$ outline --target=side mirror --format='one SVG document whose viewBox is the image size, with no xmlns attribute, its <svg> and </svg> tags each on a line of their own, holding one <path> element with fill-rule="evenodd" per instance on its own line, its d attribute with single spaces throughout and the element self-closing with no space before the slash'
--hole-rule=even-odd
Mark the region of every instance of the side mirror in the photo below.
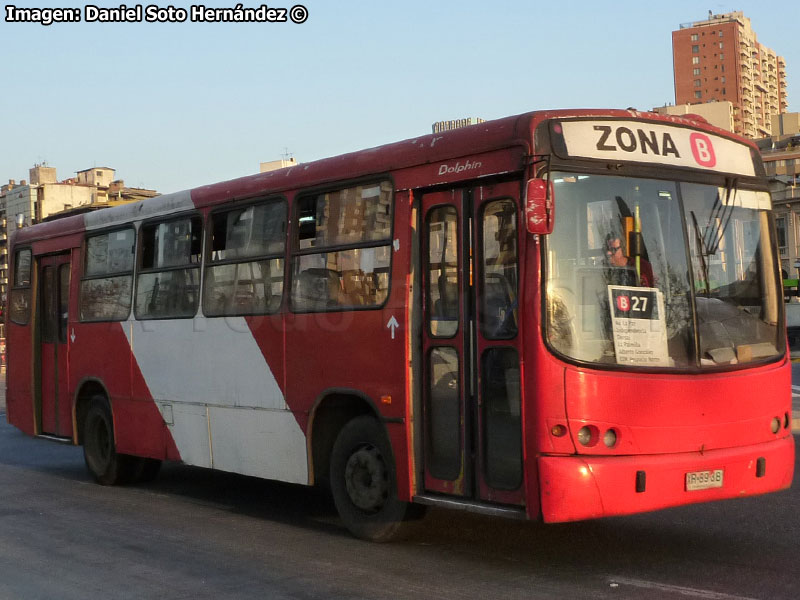
<svg viewBox="0 0 800 600">
<path fill-rule="evenodd" d="M 552 182 L 541 178 L 534 178 L 527 181 L 525 208 L 526 230 L 532 234 L 549 234 L 553 231 L 555 211 L 554 198 L 554 187 Z"/>
</svg>

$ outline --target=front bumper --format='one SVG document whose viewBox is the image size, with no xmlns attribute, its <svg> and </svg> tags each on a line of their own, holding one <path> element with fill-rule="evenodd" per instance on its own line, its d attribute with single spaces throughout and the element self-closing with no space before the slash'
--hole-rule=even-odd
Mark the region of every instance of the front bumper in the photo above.
<svg viewBox="0 0 800 600">
<path fill-rule="evenodd" d="M 794 440 L 792 434 L 774 441 L 750 446 L 688 453 L 635 456 L 541 456 L 538 460 L 542 517 L 545 522 L 562 522 L 636 513 L 693 503 L 762 494 L 787 488 L 791 485 L 794 468 Z M 686 491 L 686 472 L 717 470 L 724 469 L 723 487 L 694 491 Z M 763 476 L 757 476 L 759 458 L 765 459 Z M 645 472 L 638 476 L 640 490 L 644 478 L 644 491 L 637 491 L 637 472 Z"/>
</svg>

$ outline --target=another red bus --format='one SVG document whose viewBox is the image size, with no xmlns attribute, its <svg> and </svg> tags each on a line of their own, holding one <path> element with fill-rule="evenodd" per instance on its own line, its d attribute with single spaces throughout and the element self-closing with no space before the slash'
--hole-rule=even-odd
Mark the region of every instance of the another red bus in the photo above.
<svg viewBox="0 0 800 600">
<path fill-rule="evenodd" d="M 342 520 L 356 536 L 387 540 L 425 504 L 555 522 L 633 513 L 690 503 L 765 493 L 790 487 L 793 471 L 790 377 L 775 236 L 764 170 L 755 145 L 696 119 L 617 110 L 563 110 L 525 114 L 28 227 L 13 235 L 8 330 L 7 419 L 29 435 L 60 438 L 83 445 L 87 468 L 101 485 L 153 478 L 164 460 L 302 484 L 329 484 Z"/>
</svg>

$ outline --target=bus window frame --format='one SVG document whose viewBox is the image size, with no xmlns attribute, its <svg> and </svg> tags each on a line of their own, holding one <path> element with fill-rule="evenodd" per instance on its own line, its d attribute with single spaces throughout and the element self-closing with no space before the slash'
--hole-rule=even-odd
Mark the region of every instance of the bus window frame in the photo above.
<svg viewBox="0 0 800 600">
<path fill-rule="evenodd" d="M 33 295 L 33 289 L 35 270 L 34 266 L 36 259 L 31 245 L 25 245 L 24 246 L 14 247 L 13 252 L 12 259 L 9 271 L 10 280 L 12 284 L 9 289 L 8 300 L 8 320 L 12 323 L 19 326 L 28 326 L 31 321 L 31 315 Z M 12 304 L 12 296 L 15 291 L 23 291 L 29 289 L 28 304 L 26 314 L 26 318 L 24 322 L 13 319 Z M 17 257 L 19 253 L 27 250 L 30 254 L 29 280 L 27 285 L 16 285 L 17 271 Z"/>
<path fill-rule="evenodd" d="M 290 219 L 287 267 L 288 271 L 287 305 L 290 312 L 294 314 L 306 314 L 351 311 L 367 311 L 384 309 L 391 297 L 393 286 L 394 249 L 397 188 L 393 178 L 387 174 L 349 180 L 340 181 L 330 184 L 300 190 L 293 196 Z M 304 309 L 298 308 L 293 300 L 294 272 L 294 262 L 297 257 L 308 255 L 333 253 L 357 249 L 379 248 L 389 247 L 388 284 L 384 301 L 379 304 L 362 306 L 358 305 L 339 305 L 320 309 L 314 308 Z M 380 186 L 384 183 L 388 183 L 391 191 L 390 208 L 390 230 L 387 238 L 379 241 L 363 242 L 299 249 L 300 235 L 300 206 L 304 199 L 356 187 Z"/>
<path fill-rule="evenodd" d="M 81 245 L 81 275 L 78 286 L 78 301 L 77 310 L 79 323 L 123 322 L 129 319 L 132 311 L 135 297 L 135 285 L 137 250 L 139 236 L 135 221 L 121 226 L 117 225 L 97 230 L 87 231 L 84 235 Z M 131 292 L 130 305 L 125 316 L 118 319 L 86 319 L 82 317 L 83 297 L 83 281 L 121 277 L 129 274 L 131 278 Z M 122 231 L 127 229 L 132 230 L 134 235 L 133 244 L 133 259 L 131 269 L 127 271 L 117 271 L 94 275 L 86 275 L 88 255 L 88 243 L 89 239 Z"/>
<path fill-rule="evenodd" d="M 202 278 L 205 261 L 205 220 L 201 211 L 191 210 L 180 213 L 153 217 L 140 222 L 137 229 L 136 252 L 134 267 L 134 280 L 132 306 L 132 312 L 136 321 L 174 320 L 192 319 L 198 316 L 201 310 L 202 302 Z M 180 316 L 173 315 L 163 316 L 142 316 L 137 312 L 136 304 L 139 288 L 139 277 L 143 274 L 178 271 L 183 271 L 198 267 L 198 284 L 197 303 L 193 314 Z M 190 263 L 162 268 L 142 268 L 144 237 L 142 233 L 143 228 L 156 224 L 165 224 L 195 218 L 200 219 L 200 232 L 202 237 L 200 243 L 200 261 L 195 265 Z"/>
<path fill-rule="evenodd" d="M 200 307 L 201 314 L 205 317 L 211 319 L 241 316 L 260 316 L 278 314 L 283 310 L 287 301 L 287 287 L 289 263 L 287 256 L 291 238 L 291 206 L 285 194 L 250 197 L 241 201 L 236 201 L 216 207 L 209 212 L 203 227 L 203 254 L 201 262 L 202 268 Z M 207 313 L 205 287 L 206 271 L 212 267 L 234 264 L 272 260 L 280 257 L 284 260 L 282 289 L 280 302 L 274 311 L 234 312 L 216 315 Z M 215 261 L 211 258 L 213 239 L 213 218 L 218 215 L 268 204 L 283 204 L 285 211 L 285 228 L 282 253 L 249 256 L 244 258 L 226 259 Z"/>
</svg>

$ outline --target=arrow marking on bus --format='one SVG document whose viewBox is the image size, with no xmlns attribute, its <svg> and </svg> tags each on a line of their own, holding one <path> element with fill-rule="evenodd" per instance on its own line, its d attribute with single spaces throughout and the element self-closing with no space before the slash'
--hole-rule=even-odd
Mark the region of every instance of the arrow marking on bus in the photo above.
<svg viewBox="0 0 800 600">
<path fill-rule="evenodd" d="M 397 327 L 398 329 L 399 325 L 399 324 L 395 317 L 391 316 L 390 320 L 388 322 L 386 327 L 390 329 L 391 331 L 391 338 L 395 340 L 395 332 Z"/>
</svg>

